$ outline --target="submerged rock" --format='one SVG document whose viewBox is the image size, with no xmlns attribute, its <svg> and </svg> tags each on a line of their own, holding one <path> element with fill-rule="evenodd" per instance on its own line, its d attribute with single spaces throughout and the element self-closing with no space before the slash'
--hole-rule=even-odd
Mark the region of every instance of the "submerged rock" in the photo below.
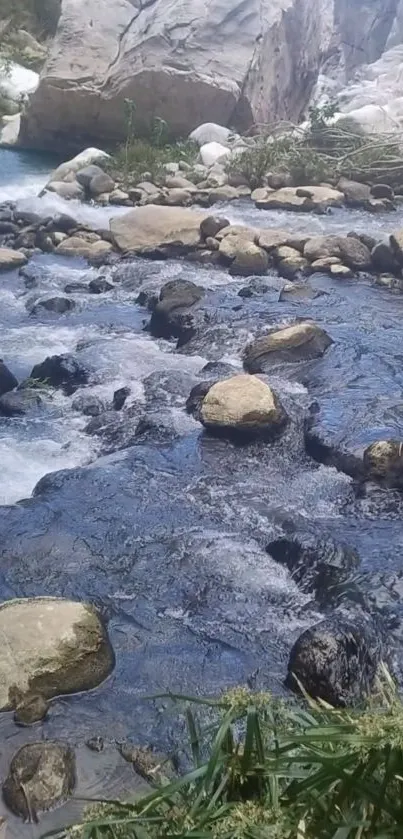
<svg viewBox="0 0 403 839">
<path fill-rule="evenodd" d="M 22 415 L 26 414 L 38 407 L 42 404 L 42 400 L 41 396 L 35 388 L 23 388 L 23 389 L 3 394 L 0 398 L 0 415 L 8 417 Z"/>
<path fill-rule="evenodd" d="M 72 409 L 81 413 L 86 416 L 97 417 L 105 410 L 104 404 L 100 398 L 93 394 L 89 394 L 81 393 L 72 401 Z"/>
<path fill-rule="evenodd" d="M 333 342 L 329 335 L 315 323 L 307 321 L 276 329 L 256 339 L 247 346 L 244 351 L 244 365 L 246 370 L 251 373 L 264 373 L 272 363 L 281 362 L 298 362 L 321 357 L 327 349 Z"/>
<path fill-rule="evenodd" d="M 201 404 L 200 419 L 203 425 L 213 434 L 247 440 L 258 438 L 265 439 L 271 439 L 281 433 L 287 422 L 287 415 L 277 396 L 268 385 L 255 376 L 241 374 L 212 385 L 209 389 Z"/>
<path fill-rule="evenodd" d="M 75 309 L 75 301 L 67 297 L 58 296 L 56 297 L 51 297 L 40 299 L 31 307 L 30 312 L 32 314 L 39 314 L 43 311 L 46 311 L 57 314 L 64 314 Z"/>
<path fill-rule="evenodd" d="M 112 670 L 114 659 L 107 633 L 96 611 L 89 605 L 57 598 L 38 597 L 8 601 L 0 606 L 0 633 L 2 640 L 0 651 L 0 710 L 8 710 L 16 704 L 16 690 L 19 696 L 29 693 L 38 693 L 45 698 L 86 690 L 97 686 Z"/>
<path fill-rule="evenodd" d="M 14 756 L 11 762 L 8 776 L 3 784 L 3 797 L 6 804 L 13 813 L 27 821 L 36 822 L 38 813 L 48 810 L 65 802 L 74 790 L 76 777 L 74 752 L 69 746 L 59 743 L 44 741 L 23 746 Z"/>
<path fill-rule="evenodd" d="M 298 680 L 311 698 L 321 698 L 336 707 L 349 705 L 359 702 L 371 693 L 382 658 L 382 645 L 372 624 L 362 621 L 352 624 L 336 618 L 323 621 L 304 632 L 298 639 L 291 650 L 286 683 L 292 690 L 298 691 Z"/>
<path fill-rule="evenodd" d="M 308 536 L 296 536 L 290 539 L 285 537 L 277 539 L 267 546 L 267 551 L 277 562 L 286 565 L 295 581 L 300 585 L 304 591 L 312 592 L 320 603 L 325 603 L 332 598 L 332 590 L 337 591 L 339 586 L 347 580 L 352 572 L 359 567 L 360 559 L 356 551 L 340 543 L 336 543 L 331 539 L 321 539 L 317 540 Z"/>
</svg>

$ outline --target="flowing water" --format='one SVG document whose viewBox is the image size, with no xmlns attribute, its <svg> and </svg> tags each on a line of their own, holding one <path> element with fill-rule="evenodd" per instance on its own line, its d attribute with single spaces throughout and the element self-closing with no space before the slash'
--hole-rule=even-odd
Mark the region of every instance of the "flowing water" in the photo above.
<svg viewBox="0 0 403 839">
<path fill-rule="evenodd" d="M 32 365 L 55 353 L 74 352 L 91 372 L 86 392 L 109 404 L 117 387 L 130 386 L 129 402 L 147 415 L 149 432 L 130 439 L 130 411 L 126 415 L 123 438 L 132 444 L 118 452 L 101 437 L 85 433 L 88 418 L 73 408 L 74 397 L 54 394 L 38 412 L 0 422 L 0 597 L 56 595 L 97 602 L 107 620 L 116 656 L 116 669 L 98 690 L 53 701 L 47 721 L 33 729 L 18 729 L 7 713 L 0 718 L 0 776 L 18 745 L 39 738 L 65 738 L 76 748 L 79 766 L 78 794 L 113 794 L 130 787 L 132 776 L 114 746 L 118 740 L 154 745 L 169 752 L 176 749 L 184 728 L 171 701 L 144 699 L 148 695 L 168 691 L 191 694 L 211 694 L 238 683 L 281 691 L 291 645 L 303 629 L 321 619 L 322 609 L 264 549 L 273 537 L 298 532 L 318 539 L 331 537 L 359 550 L 362 572 L 389 609 L 389 591 L 396 615 L 397 663 L 399 667 L 400 576 L 403 541 L 401 495 L 374 487 L 364 497 L 357 496 L 351 477 L 314 460 L 305 453 L 302 424 L 312 401 L 319 402 L 318 422 L 324 437 L 353 453 L 383 435 L 403 437 L 403 387 L 402 342 L 403 298 L 363 278 L 340 282 L 317 274 L 309 280 L 319 293 L 315 299 L 279 301 L 279 282 L 273 275 L 269 292 L 246 299 L 237 294 L 244 283 L 223 271 L 178 261 L 148 262 L 139 259 L 116 270 L 91 268 L 84 262 L 39 255 L 29 263 L 29 275 L 4 274 L 0 284 L 1 356 L 20 380 L 29 375 Z M 293 420 L 282 439 L 271 446 L 253 445 L 241 448 L 207 437 L 183 408 L 191 387 L 206 376 L 205 363 L 223 361 L 239 372 L 244 344 L 262 327 L 307 316 L 325 327 L 335 342 L 322 359 L 308 364 L 276 366 L 270 379 Z M 167 279 L 189 278 L 206 288 L 204 330 L 178 352 L 171 342 L 153 339 L 143 328 L 150 315 L 135 303 L 140 287 L 160 287 Z M 62 209 L 100 227 L 105 225 L 112 210 L 65 203 L 56 197 L 36 198 L 45 181 L 50 162 L 0 150 L 0 200 L 17 199 L 26 207 L 50 212 Z M 370 217 L 364 212 L 338 211 L 327 217 L 257 211 L 241 202 L 219 209 L 233 221 L 314 233 L 359 230 L 379 235 L 403 224 L 403 213 Z M 117 281 L 113 291 L 98 296 L 75 291 L 76 310 L 67 315 L 29 315 L 27 305 L 34 298 L 109 273 Z M 71 803 L 32 826 L 10 821 L 11 836 L 34 836 L 73 817 L 75 805 Z M 105 739 L 106 751 L 96 756 L 84 746 L 87 738 L 99 735 Z"/>
</svg>

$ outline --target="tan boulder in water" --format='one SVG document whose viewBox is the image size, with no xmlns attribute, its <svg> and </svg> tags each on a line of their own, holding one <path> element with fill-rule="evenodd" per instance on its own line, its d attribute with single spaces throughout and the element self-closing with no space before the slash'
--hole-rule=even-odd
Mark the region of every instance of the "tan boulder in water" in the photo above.
<svg viewBox="0 0 403 839">
<path fill-rule="evenodd" d="M 234 436 L 242 438 L 260 438 L 269 439 L 281 432 L 287 421 L 287 416 L 277 396 L 271 388 L 256 376 L 241 374 L 214 384 L 209 390 L 202 403 L 201 410 L 201 420 L 203 424 L 210 432 L 225 436 Z"/>
<path fill-rule="evenodd" d="M 143 207 L 138 207 L 111 220 L 110 227 L 114 240 L 120 250 L 139 252 L 148 248 L 154 248 L 175 243 L 191 248 L 196 246 L 200 241 L 201 236 L 200 231 L 201 222 L 211 214 L 194 211 L 190 209 L 177 207 L 167 207 L 149 204 Z"/>
<path fill-rule="evenodd" d="M 95 687 L 107 677 L 113 667 L 114 659 L 107 633 L 96 611 L 87 604 L 55 598 L 41 597 L 8 601 L 0 606 L 0 710 L 11 710 L 24 695 L 35 693 L 47 698 L 63 694 L 73 693 Z"/>
<path fill-rule="evenodd" d="M 4 248 L 0 247 L 0 272 L 14 269 L 18 268 L 23 265 L 28 261 L 26 255 L 20 251 L 9 248 Z"/>
<path fill-rule="evenodd" d="M 280 327 L 254 340 L 244 350 L 244 365 L 247 370 L 252 373 L 266 372 L 266 367 L 277 362 L 297 362 L 320 357 L 333 342 L 329 335 L 323 329 L 313 322 L 307 321 Z"/>
<path fill-rule="evenodd" d="M 368 477 L 383 481 L 390 486 L 403 489 L 403 440 L 393 440 L 387 440 L 377 441 L 366 448 L 364 454 L 364 468 Z"/>
</svg>

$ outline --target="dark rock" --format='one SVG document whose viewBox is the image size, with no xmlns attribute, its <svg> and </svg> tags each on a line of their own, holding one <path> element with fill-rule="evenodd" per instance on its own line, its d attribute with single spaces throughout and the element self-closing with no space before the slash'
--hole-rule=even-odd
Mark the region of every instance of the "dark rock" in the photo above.
<svg viewBox="0 0 403 839">
<path fill-rule="evenodd" d="M 74 282 L 72 283 L 68 283 L 64 288 L 65 294 L 89 293 L 89 286 L 86 284 L 78 282 Z"/>
<path fill-rule="evenodd" d="M 205 240 L 210 237 L 214 238 L 219 231 L 231 224 L 226 218 L 222 218 L 213 216 L 209 216 L 201 222 L 200 229 L 201 236 Z"/>
<path fill-rule="evenodd" d="M 363 271 L 368 270 L 371 266 L 371 256 L 370 251 L 362 241 L 354 237 L 347 237 L 339 237 L 339 249 L 342 262 L 354 270 Z"/>
<path fill-rule="evenodd" d="M 31 743 L 22 747 L 14 756 L 10 765 L 9 773 L 3 785 L 3 798 L 9 809 L 16 815 L 31 821 L 37 821 L 37 813 L 47 810 L 64 802 L 71 794 L 75 785 L 75 760 L 73 751 L 68 746 L 58 743 L 44 741 L 37 743 Z"/>
<path fill-rule="evenodd" d="M 72 394 L 78 387 L 87 383 L 88 379 L 88 374 L 85 368 L 77 361 L 75 357 L 69 354 L 63 355 L 56 355 L 48 357 L 42 362 L 34 366 L 29 378 L 44 382 L 52 387 L 63 389 L 67 395 Z"/>
<path fill-rule="evenodd" d="M 150 411 L 142 415 L 139 420 L 135 434 L 136 438 L 140 438 L 144 440 L 163 443 L 170 441 L 180 436 L 178 431 L 174 423 L 172 412 L 166 410 L 160 409 L 157 411 Z"/>
<path fill-rule="evenodd" d="M 192 309 L 201 299 L 205 293 L 204 289 L 187 280 L 174 280 L 165 284 L 161 290 L 159 300 L 152 314 L 150 325 L 151 334 L 157 337 L 167 339 L 173 337 L 178 339 L 178 346 L 181 346 L 192 338 L 195 333 L 195 321 Z"/>
<path fill-rule="evenodd" d="M 106 411 L 98 417 L 94 417 L 88 424 L 84 430 L 90 435 L 101 438 L 101 449 L 103 454 L 110 454 L 130 447 L 138 442 L 136 431 L 143 408 L 137 405 L 132 405 L 129 410 L 120 412 L 110 411 Z"/>
<path fill-rule="evenodd" d="M 309 536 L 298 535 L 292 538 L 280 538 L 270 543 L 267 547 L 268 553 L 278 562 L 285 565 L 289 570 L 294 580 L 301 586 L 304 591 L 312 592 L 317 600 L 322 604 L 332 599 L 332 590 L 337 597 L 337 590 L 339 586 L 347 581 L 353 571 L 358 568 L 360 561 L 358 554 L 352 549 L 342 544 L 335 543 L 332 539 L 324 539 L 316 540 Z"/>
<path fill-rule="evenodd" d="M 127 399 L 131 392 L 129 387 L 125 386 L 116 390 L 113 395 L 113 407 L 115 411 L 120 411 L 124 406 Z"/>
<path fill-rule="evenodd" d="M 89 289 L 91 293 L 95 294 L 99 294 L 107 292 L 113 289 L 114 285 L 108 281 L 105 277 L 97 277 L 90 281 L 89 285 Z"/>
<path fill-rule="evenodd" d="M 245 298 L 249 298 L 261 295 L 267 293 L 270 289 L 270 285 L 263 280 L 257 278 L 253 278 L 248 285 L 241 288 L 238 293 L 238 296 Z"/>
<path fill-rule="evenodd" d="M 344 193 L 346 205 L 353 208 L 366 207 L 370 198 L 370 190 L 369 186 L 343 177 L 340 180 L 337 185 L 337 189 Z"/>
<path fill-rule="evenodd" d="M 387 242 L 378 242 L 371 251 L 371 258 L 373 267 L 376 271 L 396 274 L 400 274 L 400 268 L 391 248 Z"/>
<path fill-rule="evenodd" d="M 74 230 L 78 227 L 78 222 L 72 217 L 67 214 L 61 213 L 57 214 L 50 219 L 47 225 L 47 229 L 55 231 L 59 231 L 65 233 L 69 233 Z"/>
<path fill-rule="evenodd" d="M 332 423 L 326 424 L 327 411 L 325 406 L 324 413 L 325 421 L 322 420 L 322 412 L 318 403 L 313 403 L 310 407 L 308 416 L 305 421 L 304 434 L 306 452 L 317 461 L 325 465 L 332 466 L 358 480 L 362 478 L 363 472 L 363 466 L 361 458 L 355 453 L 353 445 L 350 450 L 348 438 L 344 439 L 344 426 L 335 432 Z"/>
<path fill-rule="evenodd" d="M 295 678 L 300 682 L 306 692 L 313 698 L 321 698 L 336 707 L 342 707 L 362 701 L 372 691 L 382 656 L 382 644 L 371 622 L 358 621 L 352 625 L 345 620 L 329 619 L 322 622 L 302 633 L 292 648 L 289 661 L 286 683 L 289 688 L 298 691 L 298 684 Z"/>
<path fill-rule="evenodd" d="M 82 393 L 75 397 L 72 403 L 72 409 L 81 413 L 86 416 L 97 417 L 105 410 L 105 406 L 100 398 L 94 395 Z"/>
<path fill-rule="evenodd" d="M 23 415 L 36 408 L 42 404 L 42 400 L 37 390 L 33 388 L 23 388 L 23 389 L 3 394 L 0 398 L 0 415 L 8 417 L 14 416 Z"/>
<path fill-rule="evenodd" d="M 18 386 L 18 382 L 15 376 L 11 372 L 0 358 L 0 396 L 9 392 L 13 390 Z"/>
<path fill-rule="evenodd" d="M 14 247 L 17 249 L 35 249 L 37 242 L 37 233 L 36 229 L 27 228 L 29 229 L 21 231 L 19 235 L 15 238 Z"/>
<path fill-rule="evenodd" d="M 5 234 L 9 234 L 16 235 L 19 233 L 19 229 L 17 225 L 14 223 L 10 221 L 1 221 L 0 219 L 0 233 L 1 235 Z"/>
<path fill-rule="evenodd" d="M 377 240 L 373 237 L 369 235 L 364 233 L 360 233 L 352 231 L 347 234 L 347 238 L 353 238 L 357 239 L 363 243 L 367 247 L 370 252 L 376 244 Z"/>
<path fill-rule="evenodd" d="M 14 720 L 17 725 L 26 726 L 32 725 L 43 720 L 46 716 L 49 708 L 49 702 L 46 701 L 43 696 L 35 694 L 29 694 L 22 697 L 20 701 L 16 706 L 14 716 Z"/>
<path fill-rule="evenodd" d="M 101 170 L 90 180 L 88 189 L 91 195 L 96 197 L 105 193 L 109 193 L 113 191 L 115 187 L 115 183 L 113 179 L 107 174 Z"/>
<path fill-rule="evenodd" d="M 312 288 L 313 287 L 306 283 L 286 283 L 280 293 L 279 298 L 280 302 L 289 301 L 287 300 L 294 301 L 314 299 L 327 293 L 321 290 Z"/>
<path fill-rule="evenodd" d="M 76 172 L 75 177 L 78 183 L 86 189 L 89 189 L 91 182 L 93 178 L 99 175 L 104 175 L 104 173 L 100 166 L 93 164 L 91 164 Z"/>
<path fill-rule="evenodd" d="M 53 313 L 60 314 L 64 314 L 75 309 L 75 301 L 70 298 L 58 296 L 54 297 L 39 299 L 30 309 L 30 314 L 40 314 L 43 310 Z"/>
<path fill-rule="evenodd" d="M 141 306 L 148 309 L 149 311 L 153 311 L 157 305 L 159 300 L 159 291 L 158 287 L 149 287 L 141 290 L 136 300 L 137 305 Z"/>
<path fill-rule="evenodd" d="M 100 736 L 97 736 L 90 738 L 86 741 L 86 745 L 91 751 L 99 753 L 103 751 L 104 747 L 104 739 Z"/>
<path fill-rule="evenodd" d="M 374 198 L 379 199 L 387 199 L 393 202 L 394 200 L 394 192 L 391 186 L 384 184 L 374 184 L 371 188 L 371 193 Z"/>
<path fill-rule="evenodd" d="M 203 381 L 194 386 L 191 391 L 186 402 L 186 411 L 199 421 L 201 421 L 201 409 L 202 403 L 209 390 L 218 379 L 214 380 Z"/>
</svg>

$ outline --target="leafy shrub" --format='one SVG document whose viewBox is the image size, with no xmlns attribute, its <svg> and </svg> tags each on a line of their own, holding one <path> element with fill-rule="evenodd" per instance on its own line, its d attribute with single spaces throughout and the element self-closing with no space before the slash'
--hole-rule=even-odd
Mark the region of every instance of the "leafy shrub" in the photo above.
<svg viewBox="0 0 403 839">
<path fill-rule="evenodd" d="M 308 706 L 290 704 L 266 694 L 252 694 L 242 689 L 233 690 L 218 701 L 190 700 L 196 711 L 188 703 L 186 711 L 194 768 L 187 774 L 171 782 L 162 780 L 150 794 L 133 803 L 110 802 L 97 809 L 82 826 L 47 835 L 86 839 L 215 839 L 400 839 L 403 834 L 403 707 L 389 675 L 385 672 L 382 693 L 366 709 L 335 710 L 323 702 L 308 701 Z M 197 711 L 202 705 L 208 712 L 207 724 Z"/>
</svg>

